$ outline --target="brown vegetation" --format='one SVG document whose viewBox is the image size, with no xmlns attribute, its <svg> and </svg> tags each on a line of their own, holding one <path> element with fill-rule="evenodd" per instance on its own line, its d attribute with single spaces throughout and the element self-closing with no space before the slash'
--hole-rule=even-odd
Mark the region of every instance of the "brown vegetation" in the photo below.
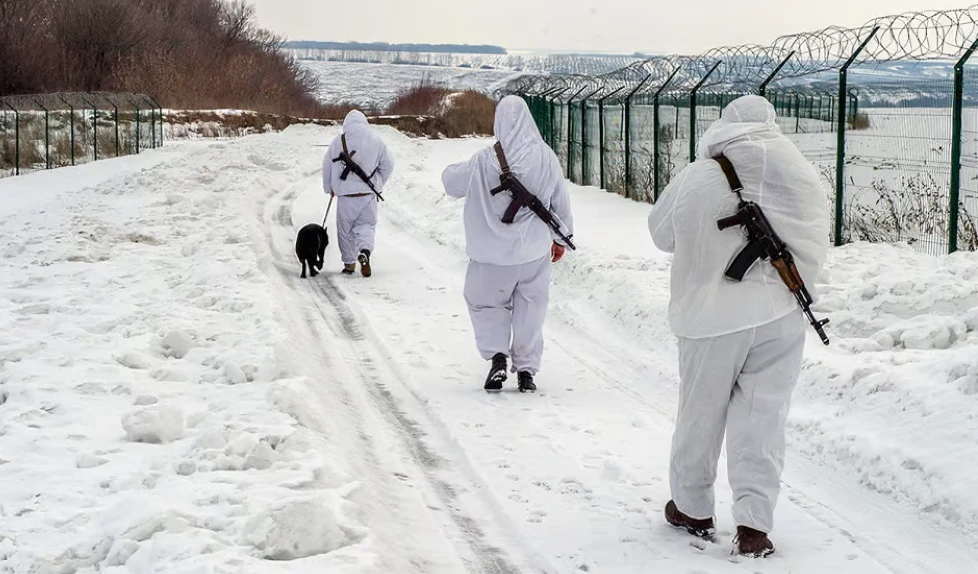
<svg viewBox="0 0 978 574">
<path fill-rule="evenodd" d="M 865 113 L 857 113 L 856 115 L 850 123 L 850 130 L 867 130 L 871 128 L 871 121 L 869 115 Z"/>
<path fill-rule="evenodd" d="M 96 91 L 141 92 L 152 94 L 166 107 L 192 109 L 236 108 L 308 117 L 338 117 L 345 110 L 323 106 L 315 99 L 316 79 L 279 49 L 283 40 L 256 26 L 253 7 L 241 0 L 0 0 L 0 95 L 65 91 Z"/>
<path fill-rule="evenodd" d="M 460 92 L 432 84 L 424 77 L 418 84 L 401 92 L 385 112 L 389 116 L 417 116 L 427 118 L 416 126 L 418 134 L 434 137 L 458 137 L 470 135 L 492 135 L 496 101 L 481 93 L 471 90 Z M 417 133 L 413 130 L 408 129 L 408 133 Z"/>
</svg>

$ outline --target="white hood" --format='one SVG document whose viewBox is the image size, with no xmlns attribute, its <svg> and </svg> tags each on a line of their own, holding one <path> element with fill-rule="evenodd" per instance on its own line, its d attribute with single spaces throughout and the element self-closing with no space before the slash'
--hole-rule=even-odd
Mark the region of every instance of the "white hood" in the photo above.
<svg viewBox="0 0 978 574">
<path fill-rule="evenodd" d="M 775 136 L 781 135 L 781 131 L 776 122 L 776 113 L 772 104 L 765 98 L 758 96 L 744 96 L 731 103 L 723 112 L 721 119 L 715 122 L 710 127 L 704 134 L 698 148 L 697 159 L 710 159 L 723 153 L 726 146 L 731 143 L 741 141 L 750 136 L 758 136 L 762 135 Z"/>
</svg>

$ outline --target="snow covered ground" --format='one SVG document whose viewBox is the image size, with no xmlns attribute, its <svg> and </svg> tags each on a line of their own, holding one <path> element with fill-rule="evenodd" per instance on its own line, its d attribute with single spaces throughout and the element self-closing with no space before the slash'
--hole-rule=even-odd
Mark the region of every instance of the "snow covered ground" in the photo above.
<svg viewBox="0 0 978 574">
<path fill-rule="evenodd" d="M 719 544 L 699 544 L 663 525 L 660 515 L 668 496 L 668 454 L 677 386 L 675 344 L 666 324 L 669 257 L 653 249 L 644 224 L 649 208 L 591 188 L 573 189 L 580 248 L 557 267 L 540 394 L 486 396 L 461 292 L 465 264 L 459 203 L 442 196 L 439 171 L 488 142 L 411 140 L 390 129 L 380 129 L 399 163 L 382 210 L 373 279 L 341 278 L 335 241 L 329 248 L 325 275 L 302 281 L 292 249 L 297 228 L 321 219 L 326 203 L 317 179 L 322 150 L 336 128 L 294 127 L 283 132 L 224 142 L 174 144 L 142 155 L 0 181 L 0 391 L 0 572 L 412 572 L 951 573 L 971 571 L 978 556 L 978 505 L 971 493 L 978 449 L 978 254 L 932 257 L 899 247 L 859 244 L 832 251 L 818 313 L 829 318 L 833 347 L 824 348 L 812 337 L 790 424 L 790 453 L 774 539 L 780 552 L 764 562 L 729 557 L 732 524 L 722 463 L 718 494 Z"/>
</svg>

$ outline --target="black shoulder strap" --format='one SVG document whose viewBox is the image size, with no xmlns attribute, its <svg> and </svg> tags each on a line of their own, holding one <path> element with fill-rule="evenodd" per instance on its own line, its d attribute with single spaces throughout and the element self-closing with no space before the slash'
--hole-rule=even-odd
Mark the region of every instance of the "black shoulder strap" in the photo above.
<svg viewBox="0 0 978 574">
<path fill-rule="evenodd" d="M 764 254 L 762 245 L 750 236 L 748 243 L 730 264 L 725 273 L 726 277 L 740 283 L 749 270 Z M 743 199 L 741 195 L 743 186 L 731 162 L 722 154 L 713 159 L 719 164 L 726 178 L 731 189 L 738 197 L 743 206 Z"/>
<path fill-rule="evenodd" d="M 349 153 L 346 139 L 345 134 L 341 134 L 341 142 L 344 154 L 348 155 L 349 157 Z"/>
<path fill-rule="evenodd" d="M 502 143 L 498 142 L 494 145 L 494 149 L 499 163 L 502 171 L 505 175 L 506 174 L 510 173 L 510 169 L 501 144 Z"/>
<path fill-rule="evenodd" d="M 712 159 L 719 164 L 733 192 L 739 195 L 743 190 L 743 186 L 731 162 L 722 154 Z"/>
</svg>

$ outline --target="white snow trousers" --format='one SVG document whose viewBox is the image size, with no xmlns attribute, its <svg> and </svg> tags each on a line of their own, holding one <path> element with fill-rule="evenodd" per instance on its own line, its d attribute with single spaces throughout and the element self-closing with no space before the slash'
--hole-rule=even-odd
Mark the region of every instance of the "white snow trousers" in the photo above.
<svg viewBox="0 0 978 574">
<path fill-rule="evenodd" d="M 805 324 L 799 311 L 762 326 L 723 336 L 699 339 L 679 338 L 679 357 L 681 381 L 679 408 L 673 440 L 670 469 L 670 482 L 673 499 L 680 511 L 693 518 L 704 519 L 714 516 L 714 486 L 721 447 L 726 429 L 728 476 L 733 496 L 733 516 L 736 524 L 769 533 L 773 530 L 773 516 L 779 493 L 785 454 L 785 425 L 792 393 L 800 373 L 805 340 Z"/>
<path fill-rule="evenodd" d="M 373 253 L 378 211 L 377 199 L 374 193 L 360 197 L 342 196 L 337 197 L 337 213 L 336 220 L 338 245 L 341 253 L 343 263 L 348 265 L 356 262 L 358 254 L 365 249 Z"/>
<path fill-rule="evenodd" d="M 543 327 L 548 309 L 552 262 L 549 256 L 532 262 L 519 265 L 501 266 L 470 261 L 467 272 L 464 292 L 475 334 L 477 347 L 483 359 L 490 360 L 499 352 L 511 357 L 513 367 L 519 371 L 527 371 L 535 375 L 540 370 L 544 346 Z"/>
</svg>

